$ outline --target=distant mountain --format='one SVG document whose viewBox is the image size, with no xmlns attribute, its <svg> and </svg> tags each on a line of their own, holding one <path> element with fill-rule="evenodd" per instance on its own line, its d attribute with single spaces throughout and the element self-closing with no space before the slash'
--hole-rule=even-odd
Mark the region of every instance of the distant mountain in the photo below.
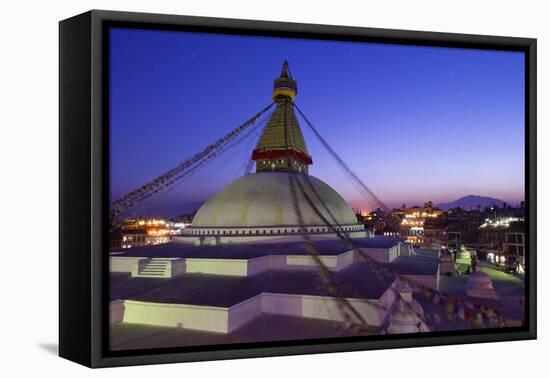
<svg viewBox="0 0 550 378">
<path fill-rule="evenodd" d="M 437 207 L 445 211 L 456 207 L 460 207 L 465 210 L 476 209 L 478 205 L 482 208 L 494 206 L 501 207 L 504 201 L 494 198 L 475 195 L 468 195 L 456 200 L 452 202 L 438 204 Z"/>
</svg>

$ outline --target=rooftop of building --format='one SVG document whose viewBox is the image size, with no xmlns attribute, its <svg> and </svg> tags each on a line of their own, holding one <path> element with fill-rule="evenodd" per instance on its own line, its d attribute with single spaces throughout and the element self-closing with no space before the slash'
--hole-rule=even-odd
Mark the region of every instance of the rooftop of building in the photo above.
<svg viewBox="0 0 550 378">
<path fill-rule="evenodd" d="M 269 314 L 262 314 L 238 329 L 228 334 L 192 330 L 180 328 L 154 326 L 134 324 L 112 324 L 110 328 L 110 344 L 112 350 L 144 349 L 174 347 L 194 347 L 202 345 L 219 345 L 237 343 L 241 345 L 246 343 L 259 342 L 298 340 L 355 336 L 359 335 L 356 331 L 348 328 L 342 322 Z"/>
<path fill-rule="evenodd" d="M 510 223 L 508 228 L 506 231 L 506 232 L 511 233 L 525 233 L 526 231 L 526 226 L 525 221 L 516 221 Z"/>
<path fill-rule="evenodd" d="M 499 270 L 489 263 L 482 261 L 478 262 L 478 268 L 489 275 L 496 293 L 497 299 L 478 298 L 468 297 L 466 292 L 467 290 L 468 274 L 455 277 L 440 276 L 440 291 L 475 303 L 504 311 L 507 317 L 517 319 L 521 317 L 522 306 L 520 304 L 520 299 L 524 299 L 525 295 L 525 286 L 522 278 Z"/>
<path fill-rule="evenodd" d="M 439 267 L 439 259 L 435 257 L 420 255 L 414 255 L 410 256 L 397 256 L 390 264 L 391 270 L 398 274 L 409 275 L 428 275 L 432 276 L 437 274 Z"/>
<path fill-rule="evenodd" d="M 125 273 L 110 273 L 110 300 L 125 299 L 150 302 L 167 303 L 176 303 L 193 305 L 227 307 L 235 305 L 262 293 L 268 293 L 325 296 L 335 296 L 321 278 L 317 271 L 282 271 L 274 270 L 246 277 L 237 277 L 210 275 L 199 273 L 190 273 L 174 277 L 168 280 L 161 278 L 134 278 Z M 389 285 L 377 278 L 375 273 L 364 263 L 355 263 L 347 268 L 331 274 L 334 285 L 342 296 L 350 298 L 377 299 L 388 289 Z"/>
</svg>

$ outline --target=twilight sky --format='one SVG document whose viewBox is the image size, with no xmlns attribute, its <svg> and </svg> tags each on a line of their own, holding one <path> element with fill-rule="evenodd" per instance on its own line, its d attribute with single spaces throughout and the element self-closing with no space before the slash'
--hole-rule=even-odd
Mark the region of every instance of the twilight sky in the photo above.
<svg viewBox="0 0 550 378">
<path fill-rule="evenodd" d="M 202 149 L 241 124 L 269 103 L 274 78 L 279 75 L 283 60 L 287 59 L 299 88 L 296 102 L 328 142 L 364 182 L 389 206 L 412 205 L 431 200 L 435 203 L 450 201 L 469 194 L 492 196 L 514 204 L 524 198 L 524 58 L 522 53 L 348 42 L 323 41 L 113 28 L 111 32 L 111 197 L 115 199 L 151 180 Z M 169 192 L 149 201 L 140 209 L 159 210 L 203 201 L 242 173 L 256 141 L 251 138 L 216 160 Z M 303 121 L 299 118 L 313 162 L 310 173 L 328 183 L 355 207 L 367 210 L 368 205 L 327 153 Z"/>
</svg>

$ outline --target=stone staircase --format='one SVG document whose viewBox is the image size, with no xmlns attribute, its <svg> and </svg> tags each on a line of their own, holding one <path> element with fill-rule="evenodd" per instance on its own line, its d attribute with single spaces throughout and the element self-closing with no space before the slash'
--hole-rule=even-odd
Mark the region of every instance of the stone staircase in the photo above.
<svg viewBox="0 0 550 378">
<path fill-rule="evenodd" d="M 151 258 L 146 264 L 141 267 L 138 272 L 137 277 L 162 278 L 170 278 L 172 275 L 172 259 L 158 258 Z"/>
</svg>

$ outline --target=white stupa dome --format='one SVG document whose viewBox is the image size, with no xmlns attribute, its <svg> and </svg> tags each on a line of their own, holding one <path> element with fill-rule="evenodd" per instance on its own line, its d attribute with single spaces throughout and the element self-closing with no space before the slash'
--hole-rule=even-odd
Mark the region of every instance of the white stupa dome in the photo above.
<svg viewBox="0 0 550 378">
<path fill-rule="evenodd" d="M 348 225 L 358 225 L 357 218 L 348 203 L 331 187 L 319 179 L 312 176 L 305 177 L 300 174 L 284 172 L 260 172 L 244 176 L 224 187 L 201 207 L 193 219 L 192 227 L 251 227 L 296 226 L 300 225 L 294 205 L 292 190 L 292 183 L 289 175 L 293 175 L 299 181 L 305 192 L 320 212 L 331 224 Z M 302 215 L 302 225 L 326 225 L 324 221 L 308 202 L 295 180 L 295 191 Z"/>
</svg>

